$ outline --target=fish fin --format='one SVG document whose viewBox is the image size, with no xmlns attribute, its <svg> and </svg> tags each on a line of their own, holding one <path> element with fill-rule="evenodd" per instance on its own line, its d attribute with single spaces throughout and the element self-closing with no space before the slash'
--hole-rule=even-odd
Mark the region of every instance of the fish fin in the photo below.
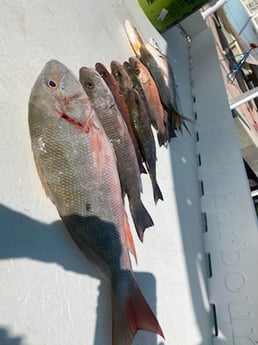
<svg viewBox="0 0 258 345">
<path fill-rule="evenodd" d="M 175 132 L 171 119 L 169 118 L 167 110 L 164 109 L 165 118 L 164 122 L 167 134 L 168 140 L 169 142 L 171 138 L 176 137 L 177 137 L 176 133 Z"/>
<path fill-rule="evenodd" d="M 163 197 L 162 193 L 156 180 L 157 179 L 152 179 L 153 193 L 155 204 L 157 204 L 158 200 L 162 200 L 162 201 L 164 200 Z"/>
<path fill-rule="evenodd" d="M 196 120 L 190 118 L 181 114 L 176 114 L 176 116 L 180 117 L 180 118 L 185 120 L 186 121 L 191 123 L 196 124 Z"/>
<path fill-rule="evenodd" d="M 147 174 L 147 172 L 145 168 L 142 163 L 143 162 L 140 162 L 138 161 L 140 171 L 141 175 L 143 172 L 143 174 Z"/>
<path fill-rule="evenodd" d="M 181 120 L 181 116 L 179 114 L 176 110 L 171 110 L 170 115 L 170 120 L 169 118 L 170 125 L 173 129 L 180 130 L 181 134 L 182 134 Z"/>
<path fill-rule="evenodd" d="M 172 109 L 171 112 L 171 116 L 174 117 L 178 118 L 178 121 L 180 121 L 180 119 L 184 120 L 191 123 L 196 124 L 196 120 L 195 120 L 183 115 L 176 110 L 177 109 Z"/>
<path fill-rule="evenodd" d="M 190 136 L 192 137 L 192 135 L 190 131 L 185 122 L 184 120 L 183 122 L 182 122 L 184 127 Z"/>
<path fill-rule="evenodd" d="M 182 129 L 182 123 L 183 125 L 191 137 L 191 134 L 188 128 L 183 120 L 184 120 L 191 123 L 196 124 L 196 120 L 190 118 L 185 116 L 178 112 L 175 108 L 171 106 L 171 108 L 167 109 L 166 110 L 167 114 L 169 114 L 168 118 L 170 123 L 170 125 L 172 128 L 180 130 L 181 134 L 183 134 Z"/>
<path fill-rule="evenodd" d="M 115 288 L 112 289 L 112 345 L 130 345 L 134 336 L 138 330 L 146 330 L 158 334 L 164 338 L 163 332 L 155 316 L 143 295 L 133 276 L 132 277 L 125 295 L 124 289 L 119 292 L 119 285 Z"/>
<path fill-rule="evenodd" d="M 134 242 L 130 227 L 126 213 L 125 211 L 124 224 L 125 222 L 125 232 L 127 244 L 129 250 L 134 257 L 134 258 L 137 264 L 137 256 Z"/>
<path fill-rule="evenodd" d="M 177 137 L 177 136 L 174 129 L 173 125 L 170 123 L 168 123 L 168 134 L 169 132 L 168 136 L 169 134 L 169 139 L 174 138 L 172 137 Z"/>
<path fill-rule="evenodd" d="M 153 221 L 151 217 L 141 201 L 141 199 L 133 209 L 131 204 L 129 204 L 129 205 L 134 224 L 139 238 L 143 243 L 143 237 L 145 229 L 154 225 Z"/>
<path fill-rule="evenodd" d="M 175 118 L 174 122 L 173 120 L 174 126 L 175 128 L 180 131 L 181 134 L 183 134 L 182 129 L 182 124 L 180 120 L 178 119 L 180 118 Z"/>
<path fill-rule="evenodd" d="M 92 126 L 92 132 L 91 130 L 92 136 L 91 135 L 92 141 L 92 148 L 94 159 L 94 161 L 96 168 L 97 175 L 96 176 L 98 179 L 100 181 L 102 177 L 103 166 L 104 158 L 104 152 L 103 147 L 104 143 L 103 142 L 103 138 L 102 134 L 99 129 L 93 125 Z"/>
<path fill-rule="evenodd" d="M 168 142 L 168 138 L 167 131 L 163 132 L 165 133 L 158 132 L 157 135 L 159 146 L 163 146 L 162 145 L 166 146 Z"/>
</svg>

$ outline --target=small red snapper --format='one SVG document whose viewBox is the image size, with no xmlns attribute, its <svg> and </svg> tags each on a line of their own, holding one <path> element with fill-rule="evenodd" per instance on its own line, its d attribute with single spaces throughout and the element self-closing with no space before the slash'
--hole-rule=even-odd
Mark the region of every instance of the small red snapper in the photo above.
<svg viewBox="0 0 258 345">
<path fill-rule="evenodd" d="M 138 329 L 144 329 L 163 335 L 162 331 L 155 317 L 143 296 L 137 284 L 132 271 L 126 240 L 125 227 L 125 214 L 115 156 L 112 146 L 103 129 L 88 98 L 79 82 L 64 64 L 52 59 L 45 66 L 36 81 L 30 94 L 28 119 L 32 146 L 35 160 L 42 182 L 48 194 L 54 203 L 64 223 L 74 240 L 86 256 L 90 259 L 110 277 L 112 308 L 112 345 L 130 345 L 133 337 Z"/>
<path fill-rule="evenodd" d="M 144 91 L 145 96 L 148 104 L 150 119 L 154 127 L 158 132 L 157 134 L 160 147 L 168 142 L 168 133 L 166 127 L 167 118 L 162 105 L 157 87 L 149 71 L 138 58 L 134 57 L 129 57 L 129 63 L 139 80 Z"/>
</svg>

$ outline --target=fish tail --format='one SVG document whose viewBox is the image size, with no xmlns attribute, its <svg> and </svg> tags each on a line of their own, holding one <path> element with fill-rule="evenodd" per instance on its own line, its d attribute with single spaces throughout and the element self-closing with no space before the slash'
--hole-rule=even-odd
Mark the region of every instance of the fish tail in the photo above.
<svg viewBox="0 0 258 345">
<path fill-rule="evenodd" d="M 155 201 L 155 204 L 157 204 L 158 200 L 164 200 L 163 197 L 162 193 L 159 186 L 157 182 L 156 175 L 156 165 L 155 163 L 153 164 L 152 160 L 149 160 L 146 165 L 148 170 L 152 185 L 154 201 Z"/>
<path fill-rule="evenodd" d="M 164 111 L 164 125 L 165 127 L 168 140 L 169 143 L 170 141 L 170 139 L 174 137 L 177 137 L 176 132 L 175 134 L 175 129 L 172 122 L 172 118 L 169 114 L 169 113 L 165 108 Z"/>
<path fill-rule="evenodd" d="M 183 121 L 183 125 L 186 130 L 191 137 L 192 137 L 192 135 L 190 131 L 185 122 L 186 121 Z"/>
<path fill-rule="evenodd" d="M 182 123 L 183 125 L 191 137 L 191 134 L 185 122 L 185 121 L 193 123 L 193 124 L 197 122 L 196 121 L 189 118 L 181 114 L 177 111 L 173 109 L 171 109 L 171 115 L 170 113 L 171 118 L 172 126 L 177 129 L 182 133 Z"/>
<path fill-rule="evenodd" d="M 164 200 L 163 197 L 162 193 L 158 184 L 156 180 L 156 178 L 151 178 L 153 190 L 153 194 L 155 203 L 157 204 L 158 200 Z"/>
<path fill-rule="evenodd" d="M 138 163 L 141 175 L 143 172 L 143 174 L 147 174 L 147 172 L 145 168 L 142 163 L 143 162 L 138 161 Z"/>
<path fill-rule="evenodd" d="M 182 135 L 182 123 L 180 118 L 176 116 L 173 116 L 172 120 L 174 128 L 175 128 L 181 132 Z"/>
<path fill-rule="evenodd" d="M 120 283 L 112 284 L 112 345 L 130 345 L 137 330 L 146 330 L 158 334 L 164 338 L 163 332 L 154 314 L 149 306 L 132 274 L 130 274 L 131 278 L 126 289 L 122 278 Z"/>
<path fill-rule="evenodd" d="M 167 127 L 168 136 L 169 140 L 174 137 L 178 137 L 177 136 L 175 132 L 175 130 L 173 124 L 169 121 L 167 121 L 166 126 L 167 126 L 166 129 Z"/>
<path fill-rule="evenodd" d="M 166 129 L 163 134 L 162 132 L 161 134 L 160 130 L 157 134 L 157 135 L 159 146 L 163 146 L 162 145 L 166 146 L 168 142 L 168 137 Z"/>
<path fill-rule="evenodd" d="M 139 201 L 134 207 L 130 202 L 130 209 L 133 220 L 139 239 L 143 242 L 143 238 L 145 229 L 154 225 L 153 221 L 151 217 L 140 199 Z"/>
</svg>

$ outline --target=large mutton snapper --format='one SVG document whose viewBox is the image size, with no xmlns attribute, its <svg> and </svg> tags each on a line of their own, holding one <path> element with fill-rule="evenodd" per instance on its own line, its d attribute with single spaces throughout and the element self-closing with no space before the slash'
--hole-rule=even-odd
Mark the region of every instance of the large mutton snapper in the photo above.
<svg viewBox="0 0 258 345">
<path fill-rule="evenodd" d="M 31 92 L 29 103 L 29 127 L 33 152 L 37 168 L 43 185 L 48 195 L 56 206 L 60 216 L 72 237 L 83 253 L 95 263 L 109 278 L 111 286 L 112 316 L 112 345 L 130 345 L 134 335 L 138 329 L 144 329 L 164 336 L 158 322 L 142 294 L 135 280 L 131 267 L 125 227 L 125 214 L 115 156 L 112 146 L 105 133 L 84 90 L 79 82 L 66 66 L 56 60 L 52 60 L 47 63 L 38 77 Z"/>
</svg>

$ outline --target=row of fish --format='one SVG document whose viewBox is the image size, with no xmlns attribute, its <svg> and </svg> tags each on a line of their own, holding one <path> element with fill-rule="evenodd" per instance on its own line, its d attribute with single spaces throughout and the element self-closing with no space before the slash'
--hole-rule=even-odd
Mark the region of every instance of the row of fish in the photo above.
<svg viewBox="0 0 258 345">
<path fill-rule="evenodd" d="M 142 186 L 140 174 L 147 170 L 151 178 L 155 203 L 163 197 L 156 179 L 156 147 L 151 125 L 156 129 L 159 145 L 165 145 L 174 134 L 174 129 L 179 128 L 183 118 L 177 111 L 173 97 L 167 93 L 169 89 L 159 85 L 152 72 L 148 55 L 144 64 L 139 60 L 144 60 L 145 46 L 137 32 L 133 34 L 139 36 L 133 46 L 137 56 L 122 64 L 116 61 L 111 61 L 111 73 L 103 64 L 97 63 L 95 68 L 81 67 L 79 74 L 79 81 L 65 65 L 53 59 L 47 63 L 38 77 L 31 92 L 29 103 L 29 125 L 33 154 L 44 189 L 55 205 L 61 218 L 75 242 L 87 257 L 109 278 L 111 286 L 112 316 L 112 345 L 130 345 L 134 335 L 138 329 L 148 330 L 164 337 L 161 327 L 142 294 L 132 272 L 129 251 L 136 257 L 135 247 L 124 204 L 124 194 L 128 196 L 130 212 L 139 238 L 143 241 L 144 230 L 153 225 L 152 219 L 141 200 Z M 127 33 L 129 27 L 132 23 L 126 22 Z"/>
<path fill-rule="evenodd" d="M 118 170 L 123 190 L 128 197 L 130 212 L 139 238 L 142 242 L 145 229 L 153 225 L 152 219 L 141 200 L 142 185 L 140 173 L 144 171 L 143 160 L 150 175 L 153 187 L 155 202 L 163 198 L 162 194 L 156 180 L 156 148 L 149 118 L 144 112 L 145 108 L 141 98 L 137 91 L 131 86 L 121 92 L 115 77 L 99 62 L 96 66 L 97 72 L 94 68 L 84 67 L 80 68 L 79 77 L 80 81 L 91 101 L 98 117 L 105 131 L 113 146 L 117 159 Z M 113 61 L 111 65 L 118 66 L 118 62 Z M 108 85 L 113 89 L 112 93 Z M 113 96 L 116 91 L 116 97 Z M 126 90 L 126 97 L 124 96 Z"/>
<path fill-rule="evenodd" d="M 134 25 L 128 20 L 126 20 L 125 25 L 127 36 L 131 46 L 136 55 L 147 68 L 149 71 L 157 87 L 161 102 L 164 108 L 166 115 L 166 121 L 168 121 L 169 131 L 168 136 L 168 140 L 175 135 L 174 129 L 179 129 L 182 133 L 182 124 L 190 135 L 190 133 L 184 120 L 189 122 L 193 122 L 193 120 L 183 115 L 179 110 L 175 79 L 172 68 L 166 55 L 162 53 L 156 41 L 152 38 L 148 44 L 144 42 Z"/>
<path fill-rule="evenodd" d="M 33 153 L 40 178 L 47 194 L 55 205 L 61 218 L 75 242 L 87 257 L 109 278 L 111 286 L 112 316 L 112 345 L 130 345 L 133 337 L 139 328 L 163 335 L 161 328 L 149 306 L 141 293 L 133 274 L 128 250 L 135 251 L 123 201 L 121 185 L 117 167 L 117 159 L 112 145 L 106 134 L 93 106 L 91 101 L 77 79 L 68 68 L 59 61 L 51 60 L 45 66 L 36 81 L 31 92 L 29 103 L 29 126 Z M 132 200 L 139 197 L 140 188 L 138 185 L 132 196 Z M 112 111 L 113 105 L 109 104 L 106 109 Z M 134 179 L 131 184 L 136 185 Z M 125 129 L 121 124 L 121 130 Z"/>
<path fill-rule="evenodd" d="M 110 65 L 110 72 L 102 63 L 96 63 L 95 68 L 81 67 L 79 74 L 79 80 L 90 98 L 107 135 L 113 145 L 117 157 L 120 180 L 124 191 L 128 196 L 130 211 L 139 238 L 142 242 L 145 229 L 153 225 L 151 217 L 141 201 L 141 194 L 142 190 L 140 173 L 148 171 L 153 189 L 154 202 L 164 199 L 156 178 L 156 147 L 151 125 L 156 129 L 159 145 L 165 145 L 169 142 L 170 138 L 176 136 L 174 129 L 181 129 L 181 122 L 184 117 L 177 111 L 175 92 L 175 83 L 172 89 L 175 95 L 171 96 L 170 88 L 171 84 L 170 80 L 174 80 L 172 70 L 165 55 L 152 45 L 144 44 L 139 34 L 129 21 L 126 21 L 126 30 L 131 44 L 134 49 L 136 56 L 131 57 L 123 63 L 112 61 Z M 157 59 L 162 57 L 163 72 L 154 57 Z"/>
</svg>

